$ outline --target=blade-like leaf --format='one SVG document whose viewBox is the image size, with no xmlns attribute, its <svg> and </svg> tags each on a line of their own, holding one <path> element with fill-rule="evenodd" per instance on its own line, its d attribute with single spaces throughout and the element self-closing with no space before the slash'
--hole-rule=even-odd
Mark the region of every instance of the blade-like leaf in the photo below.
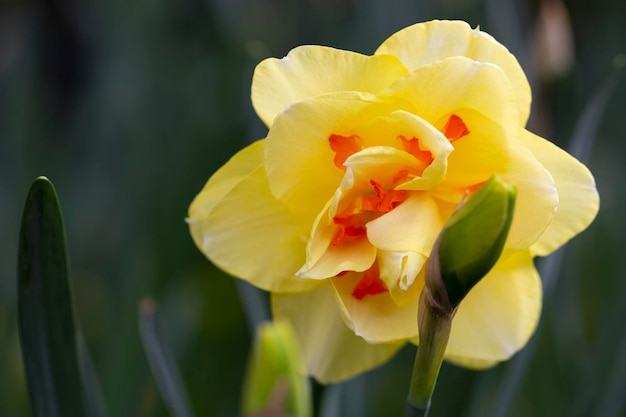
<svg viewBox="0 0 626 417">
<path fill-rule="evenodd" d="M 152 371 L 153 376 L 163 400 L 171 415 L 175 417 L 193 417 L 193 412 L 178 367 L 172 358 L 168 347 L 157 335 L 156 325 L 154 316 L 156 308 L 154 301 L 148 298 L 143 300 L 140 305 L 139 318 L 139 328 L 141 338 L 149 365 Z"/>
<path fill-rule="evenodd" d="M 86 416 L 81 382 L 77 359 L 75 331 L 71 293 L 68 277 L 68 267 L 64 229 L 60 207 L 54 187 L 48 179 L 41 177 L 34 181 L 28 195 L 23 214 L 20 233 L 18 261 L 18 312 L 20 340 L 33 417 L 79 417 Z"/>
</svg>

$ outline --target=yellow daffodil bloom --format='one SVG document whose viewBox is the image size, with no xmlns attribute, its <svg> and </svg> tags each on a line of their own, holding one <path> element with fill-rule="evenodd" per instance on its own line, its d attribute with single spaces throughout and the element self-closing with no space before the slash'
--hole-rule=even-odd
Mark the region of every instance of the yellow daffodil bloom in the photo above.
<svg viewBox="0 0 626 417">
<path fill-rule="evenodd" d="M 526 78 L 516 58 L 491 36 L 460 21 L 434 21 L 405 28 L 387 39 L 372 56 L 320 46 L 301 46 L 282 59 L 266 59 L 257 66 L 252 83 L 252 103 L 269 130 L 266 138 L 244 148 L 212 176 L 191 205 L 188 220 L 193 239 L 200 250 L 221 269 L 272 293 L 271 301 L 274 317 L 287 318 L 295 328 L 310 373 L 322 383 L 346 379 L 387 361 L 406 341 L 419 344 L 417 322 L 418 299 L 423 285 L 424 266 L 441 229 L 465 193 L 470 195 L 494 174 L 517 189 L 516 210 L 503 253 L 491 272 L 461 301 L 452 328 L 445 359 L 463 366 L 482 369 L 508 358 L 525 345 L 536 326 L 541 306 L 541 284 L 532 257 L 547 255 L 587 227 L 598 212 L 599 201 L 593 177 L 584 165 L 550 142 L 525 130 L 532 95 Z"/>
</svg>

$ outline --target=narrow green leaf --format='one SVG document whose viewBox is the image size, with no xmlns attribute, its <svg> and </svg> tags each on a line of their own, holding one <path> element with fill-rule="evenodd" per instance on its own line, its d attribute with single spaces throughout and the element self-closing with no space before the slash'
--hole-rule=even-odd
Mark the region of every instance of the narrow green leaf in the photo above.
<svg viewBox="0 0 626 417">
<path fill-rule="evenodd" d="M 172 358 L 166 345 L 158 338 L 154 316 L 156 308 L 153 300 L 148 298 L 141 301 L 139 312 L 139 326 L 141 338 L 149 365 L 158 388 L 165 404 L 172 416 L 177 417 L 193 417 L 193 413 L 182 380 L 179 370 Z"/>
<path fill-rule="evenodd" d="M 99 380 L 87 346 L 82 333 L 79 331 L 77 339 L 78 359 L 79 367 L 83 383 L 85 403 L 89 417 L 105 417 L 109 416 Z"/>
<path fill-rule="evenodd" d="M 18 313 L 20 340 L 31 405 L 34 417 L 77 417 L 86 416 L 81 382 L 77 359 L 75 331 L 71 292 L 68 277 L 68 265 L 64 230 L 59 202 L 52 183 L 43 176 L 34 181 L 29 192 L 23 214 L 20 235 L 18 261 Z"/>
<path fill-rule="evenodd" d="M 349 380 L 335 384 L 326 386 L 323 392 L 320 404 L 319 417 L 366 416 L 373 414 L 368 408 L 366 399 L 367 397 L 367 374 L 363 374 Z"/>
</svg>

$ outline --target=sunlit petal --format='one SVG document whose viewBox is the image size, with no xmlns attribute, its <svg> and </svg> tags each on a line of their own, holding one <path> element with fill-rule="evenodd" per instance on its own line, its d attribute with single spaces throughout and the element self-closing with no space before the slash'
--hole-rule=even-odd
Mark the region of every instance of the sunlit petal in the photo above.
<svg viewBox="0 0 626 417">
<path fill-rule="evenodd" d="M 491 119 L 504 122 L 511 121 L 517 125 L 518 115 L 515 92 L 509 80 L 501 69 L 493 64 L 477 62 L 462 56 L 456 56 L 432 63 L 418 68 L 408 75 L 400 79 L 384 92 L 385 95 L 403 99 L 410 103 L 414 108 L 413 112 L 442 130 L 451 115 L 463 109 L 473 110 Z"/>
<path fill-rule="evenodd" d="M 456 205 L 462 199 L 465 192 L 473 192 L 494 174 L 517 188 L 517 197 L 515 215 L 507 243 L 507 247 L 513 249 L 527 248 L 539 238 L 551 222 L 558 203 L 558 194 L 551 174 L 518 139 L 518 128 L 512 131 L 474 111 L 458 111 L 472 130 L 468 135 L 453 143 L 455 148 L 448 159 L 448 166 L 446 178 L 438 188 L 432 191 L 431 195 Z"/>
<path fill-rule="evenodd" d="M 435 241 L 444 223 L 439 214 L 438 207 L 434 199 L 424 192 L 416 192 L 392 211 L 367 224 L 367 233 L 369 241 L 379 249 L 387 251 L 407 251 L 419 253 L 425 256 L 429 256 Z"/>
<path fill-rule="evenodd" d="M 246 280 L 261 288 L 270 291 L 304 291 L 317 285 L 316 281 L 297 278 L 295 274 L 304 262 L 307 231 L 302 228 L 302 224 L 271 195 L 262 165 L 252 169 L 254 159 L 262 154 L 263 142 L 258 142 L 245 149 L 235 156 L 212 178 L 190 206 L 188 221 L 191 233 L 197 246 L 218 266 L 230 274 Z M 244 175 L 245 168 L 251 169 Z"/>
<path fill-rule="evenodd" d="M 386 40 L 377 50 L 375 54 L 388 54 L 397 56 L 411 72 L 418 68 L 449 57 L 462 56 L 476 61 L 495 64 L 504 71 L 515 92 L 515 99 L 518 115 L 518 126 L 524 126 L 530 113 L 531 93 L 528 81 L 516 58 L 501 44 L 488 34 L 477 29 L 472 29 L 466 22 L 458 21 L 435 21 L 437 20 L 410 26 L 396 33 Z"/>
<path fill-rule="evenodd" d="M 265 151 L 265 166 L 272 193 L 292 211 L 320 213 L 327 201 L 333 196 L 345 172 L 334 164 L 335 153 L 329 143 L 330 136 L 334 134 L 350 136 L 352 128 L 365 124 L 381 114 L 386 114 L 395 109 L 391 104 L 382 102 L 373 96 L 359 93 L 345 93 L 325 96 L 301 101 L 291 106 L 276 119 L 267 137 Z"/>
<path fill-rule="evenodd" d="M 599 196 L 595 184 L 594 178 L 587 168 L 573 157 L 552 143 L 525 130 L 522 130 L 520 139 L 551 174 L 554 180 L 558 194 L 559 204 L 553 220 L 540 238 L 531 248 L 533 254 L 542 256 L 550 253 L 564 244 L 574 236 L 589 226 L 599 211 Z"/>
<path fill-rule="evenodd" d="M 353 91 L 375 93 L 390 85 L 394 81 L 408 72 L 396 57 L 388 55 L 367 56 L 352 52 L 326 47 L 309 45 L 295 48 L 283 59 L 269 58 L 260 63 L 256 68 L 252 84 L 252 101 L 257 113 L 267 126 L 271 126 L 276 116 L 290 105 L 300 100 L 329 93 L 344 91 Z"/>
</svg>

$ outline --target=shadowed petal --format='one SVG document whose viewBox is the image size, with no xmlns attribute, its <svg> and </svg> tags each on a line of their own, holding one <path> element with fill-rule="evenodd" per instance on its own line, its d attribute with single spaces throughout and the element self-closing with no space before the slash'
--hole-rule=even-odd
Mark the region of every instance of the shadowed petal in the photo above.
<svg viewBox="0 0 626 417">
<path fill-rule="evenodd" d="M 526 344 L 536 327 L 540 315 L 542 290 L 539 276 L 535 268 L 529 251 L 520 251 L 503 255 L 494 268 L 475 286 L 461 303 L 452 325 L 452 329 L 446 354 L 446 359 L 461 366 L 478 369 L 486 367 L 509 358 Z"/>
<path fill-rule="evenodd" d="M 415 282 L 407 291 L 410 302 L 400 306 L 395 303 L 391 295 L 387 292 L 365 296 L 361 300 L 352 295 L 354 289 L 362 277 L 363 273 L 349 273 L 332 279 L 333 285 L 337 292 L 339 304 L 345 320 L 355 333 L 371 343 L 381 343 L 390 342 L 417 337 L 418 332 L 417 325 L 417 311 L 420 291 L 423 286 L 423 279 Z"/>
<path fill-rule="evenodd" d="M 274 317 L 286 319 L 291 322 L 298 337 L 309 372 L 319 383 L 331 383 L 347 379 L 380 365 L 390 359 L 405 342 L 401 342 L 385 344 L 369 344 L 362 338 L 356 335 L 346 326 L 338 307 L 336 297 L 330 283 L 326 281 L 328 283 L 311 291 L 295 294 L 272 294 L 272 308 Z"/>
</svg>

